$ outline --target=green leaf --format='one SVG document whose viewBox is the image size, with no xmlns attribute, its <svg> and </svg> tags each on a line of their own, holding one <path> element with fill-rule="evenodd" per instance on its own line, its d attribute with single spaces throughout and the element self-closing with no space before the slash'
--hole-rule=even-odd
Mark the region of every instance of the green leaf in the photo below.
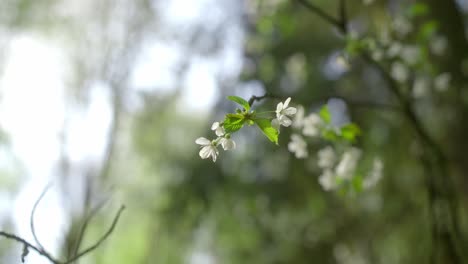
<svg viewBox="0 0 468 264">
<path fill-rule="evenodd" d="M 423 24 L 420 28 L 419 33 L 419 37 L 426 40 L 428 39 L 437 31 L 439 27 L 439 23 L 436 21 L 434 19 Z"/>
<path fill-rule="evenodd" d="M 255 123 L 269 140 L 272 142 L 276 144 L 278 144 L 278 135 L 279 135 L 278 131 L 274 128 L 272 127 L 271 122 L 269 119 L 260 118 L 252 120 L 255 122 Z"/>
<path fill-rule="evenodd" d="M 241 114 L 227 114 L 225 119 L 223 123 L 223 126 L 227 134 L 228 133 L 232 133 L 237 131 L 241 129 L 243 126 L 246 120 L 244 116 Z"/>
<path fill-rule="evenodd" d="M 412 5 L 411 5 L 409 9 L 408 10 L 408 15 L 412 17 L 422 16 L 427 15 L 429 11 L 429 7 L 425 4 L 421 3 L 416 3 Z"/>
<path fill-rule="evenodd" d="M 361 175 L 358 175 L 354 176 L 351 183 L 354 191 L 357 193 L 358 193 L 362 192 L 363 188 L 363 177 Z"/>
<path fill-rule="evenodd" d="M 333 129 L 326 129 L 322 131 L 322 137 L 326 140 L 333 142 L 337 141 L 339 138 L 339 137 Z"/>
<path fill-rule="evenodd" d="M 330 124 L 331 120 L 331 113 L 330 113 L 328 108 L 326 105 L 322 107 L 319 113 L 320 117 L 323 119 L 326 124 Z"/>
<path fill-rule="evenodd" d="M 357 136 L 358 136 L 361 134 L 361 130 L 360 129 L 356 124 L 352 123 L 346 125 L 341 128 L 341 136 L 345 139 L 351 142 L 354 142 Z"/>
<path fill-rule="evenodd" d="M 227 99 L 236 103 L 244 107 L 245 110 L 248 111 L 250 110 L 250 106 L 248 102 L 242 98 L 237 96 L 227 96 Z"/>
</svg>

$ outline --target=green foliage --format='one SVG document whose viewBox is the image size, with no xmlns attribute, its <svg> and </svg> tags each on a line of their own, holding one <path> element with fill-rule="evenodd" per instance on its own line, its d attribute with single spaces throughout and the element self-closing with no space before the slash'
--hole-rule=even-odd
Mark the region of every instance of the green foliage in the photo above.
<svg viewBox="0 0 468 264">
<path fill-rule="evenodd" d="M 278 144 L 278 137 L 279 133 L 276 129 L 272 127 L 271 122 L 269 119 L 257 118 L 253 120 L 267 138 L 272 142 L 276 144 Z"/>
<path fill-rule="evenodd" d="M 331 114 L 328 108 L 329 107 L 325 105 L 320 109 L 319 114 L 319 115 L 326 124 L 330 124 L 331 122 Z"/>
<path fill-rule="evenodd" d="M 227 96 L 227 99 L 236 103 L 243 107 L 244 107 L 245 111 L 249 111 L 250 110 L 250 106 L 248 102 L 244 99 L 240 97 L 236 96 Z"/>
<path fill-rule="evenodd" d="M 244 125 L 246 121 L 245 116 L 242 114 L 227 114 L 223 122 L 224 130 L 225 128 L 226 133 L 232 133 L 237 131 L 241 129 Z"/>
<path fill-rule="evenodd" d="M 427 15 L 429 12 L 429 8 L 426 4 L 419 2 L 417 3 L 415 3 L 408 8 L 407 12 L 408 16 L 412 17 L 423 16 Z"/>
<path fill-rule="evenodd" d="M 361 130 L 360 129 L 357 125 L 353 123 L 350 123 L 345 125 L 340 129 L 341 133 L 341 136 L 346 140 L 352 143 L 354 143 L 356 139 L 356 137 L 360 135 L 361 134 Z"/>
</svg>

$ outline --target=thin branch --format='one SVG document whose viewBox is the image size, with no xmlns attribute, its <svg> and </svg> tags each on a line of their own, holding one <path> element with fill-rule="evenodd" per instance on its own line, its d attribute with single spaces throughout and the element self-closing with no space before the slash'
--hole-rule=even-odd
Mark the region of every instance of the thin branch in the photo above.
<svg viewBox="0 0 468 264">
<path fill-rule="evenodd" d="M 339 0 L 339 11 L 340 25 L 340 29 L 345 35 L 348 31 L 348 18 L 347 13 L 346 0 Z"/>
<path fill-rule="evenodd" d="M 68 260 L 62 263 L 65 264 L 69 264 L 91 252 L 100 246 L 109 236 L 113 231 L 119 219 L 121 214 L 125 208 L 124 204 L 119 209 L 110 227 L 104 235 L 93 245 L 80 252 L 80 253 Z"/>
<path fill-rule="evenodd" d="M 36 201 L 31 212 L 30 221 L 30 228 L 34 239 L 36 243 L 39 247 L 40 249 L 44 250 L 44 248 L 42 244 L 40 242 L 38 238 L 35 230 L 34 221 L 34 217 L 37 207 L 42 199 L 50 188 L 51 187 L 51 183 L 49 183 L 44 189 L 39 197 Z"/>
<path fill-rule="evenodd" d="M 335 27 L 343 33 L 346 33 L 346 27 L 347 26 L 343 25 L 343 21 L 341 21 L 332 16 L 325 12 L 314 4 L 311 3 L 306 0 L 297 0 L 298 2 L 310 11 L 318 16 L 330 24 Z"/>
<path fill-rule="evenodd" d="M 249 105 L 251 106 L 256 102 L 258 102 L 264 99 L 270 98 L 271 99 L 283 99 L 279 96 L 268 93 L 265 93 L 265 94 L 261 96 L 257 96 L 253 95 L 248 101 Z"/>
<path fill-rule="evenodd" d="M 86 217 L 80 230 L 73 254 L 73 256 L 76 256 L 78 253 L 85 234 L 88 226 L 92 219 L 100 210 L 108 200 L 109 199 L 104 199 L 106 200 L 101 201 L 96 207 L 92 209 Z"/>
<path fill-rule="evenodd" d="M 352 107 L 364 108 L 373 109 L 384 110 L 394 112 L 401 112 L 402 110 L 400 107 L 388 104 L 384 104 L 370 101 L 357 100 L 353 100 L 340 95 L 330 95 L 318 98 L 314 98 L 313 103 L 319 103 L 323 102 L 325 103 L 330 99 L 334 98 L 343 100 Z M 261 96 L 257 96 L 253 95 L 248 101 L 249 105 L 252 106 L 256 102 L 266 99 L 270 98 L 277 99 L 283 99 L 282 97 L 268 93 Z"/>
<path fill-rule="evenodd" d="M 10 239 L 18 242 L 24 245 L 28 248 L 31 249 L 39 254 L 44 257 L 48 259 L 51 263 L 56 264 L 61 264 L 61 262 L 57 260 L 44 250 L 35 246 L 29 242 L 22 238 L 13 234 L 7 232 L 1 231 L 0 232 L 0 236 L 2 236 L 8 239 Z"/>
</svg>

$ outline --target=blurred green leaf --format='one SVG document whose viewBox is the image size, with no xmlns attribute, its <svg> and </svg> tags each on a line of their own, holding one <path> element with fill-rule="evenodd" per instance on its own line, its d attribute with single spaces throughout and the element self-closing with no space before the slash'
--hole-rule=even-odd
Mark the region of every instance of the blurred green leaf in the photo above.
<svg viewBox="0 0 468 264">
<path fill-rule="evenodd" d="M 330 124 L 331 120 L 331 113 L 330 113 L 328 108 L 326 105 L 322 107 L 319 113 L 320 117 L 323 119 L 326 124 Z"/>
<path fill-rule="evenodd" d="M 341 128 L 341 136 L 345 139 L 351 142 L 355 142 L 357 135 L 358 137 L 361 133 L 361 131 L 360 129 L 356 124 L 352 123 L 346 125 Z"/>
</svg>

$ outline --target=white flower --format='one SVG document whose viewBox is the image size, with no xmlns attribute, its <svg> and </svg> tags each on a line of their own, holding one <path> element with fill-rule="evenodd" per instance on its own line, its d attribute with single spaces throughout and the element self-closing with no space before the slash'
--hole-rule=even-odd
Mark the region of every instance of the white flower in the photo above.
<svg viewBox="0 0 468 264">
<path fill-rule="evenodd" d="M 307 144 L 301 136 L 297 134 L 292 134 L 291 137 L 291 142 L 289 142 L 288 146 L 288 150 L 293 153 L 295 153 L 296 158 L 306 158 L 308 155 L 307 148 Z"/>
<path fill-rule="evenodd" d="M 451 79 L 451 77 L 450 73 L 443 73 L 439 75 L 434 79 L 434 89 L 440 92 L 446 91 L 449 87 Z"/>
<path fill-rule="evenodd" d="M 337 159 L 336 154 L 334 150 L 331 146 L 328 146 L 318 151 L 318 166 L 323 169 L 329 169 L 333 167 Z"/>
<path fill-rule="evenodd" d="M 354 147 L 353 147 L 348 150 L 344 152 L 340 161 L 335 170 L 336 175 L 342 179 L 347 179 L 347 180 L 351 179 L 354 175 L 354 172 L 357 166 L 357 162 L 359 161 L 361 154 L 361 150 L 358 149 Z"/>
<path fill-rule="evenodd" d="M 417 77 L 414 82 L 413 86 L 412 93 L 415 98 L 420 98 L 425 96 L 428 94 L 430 86 L 430 80 L 426 77 Z"/>
<path fill-rule="evenodd" d="M 400 16 L 395 19 L 392 24 L 392 29 L 400 35 L 400 36 L 404 36 L 411 32 L 413 29 L 412 23 L 406 18 L 402 16 Z"/>
<path fill-rule="evenodd" d="M 206 159 L 210 157 L 211 155 L 213 162 L 215 162 L 217 157 L 219 154 L 219 152 L 216 146 L 216 144 L 209 140 L 203 137 L 199 137 L 201 138 L 196 139 L 195 143 L 201 145 L 201 149 L 199 153 L 199 154 L 202 159 Z"/>
<path fill-rule="evenodd" d="M 290 126 L 292 123 L 291 119 L 289 117 L 293 116 L 297 111 L 297 109 L 293 107 L 288 107 L 288 106 L 291 99 L 290 97 L 286 99 L 284 103 L 282 102 L 281 102 L 277 105 L 276 112 L 278 123 L 286 127 Z"/>
<path fill-rule="evenodd" d="M 214 130 L 216 135 L 219 136 L 223 136 L 225 134 L 225 130 L 224 130 L 223 126 L 221 126 L 219 122 L 214 122 L 211 128 L 211 130 Z"/>
<path fill-rule="evenodd" d="M 392 65 L 391 71 L 391 75 L 396 81 L 400 82 L 404 82 L 408 80 L 409 76 L 409 71 L 407 67 L 402 63 L 398 62 L 394 62 Z"/>
<path fill-rule="evenodd" d="M 236 145 L 235 141 L 229 138 L 228 138 L 222 137 L 224 138 L 220 138 L 220 143 L 223 149 L 226 150 L 236 149 Z"/>
<path fill-rule="evenodd" d="M 294 117 L 294 119 L 292 125 L 292 126 L 296 128 L 301 128 L 304 124 L 304 113 L 305 111 L 303 106 L 299 105 L 297 108 L 297 112 Z"/>
<path fill-rule="evenodd" d="M 401 51 L 403 47 L 401 43 L 397 42 L 392 42 L 387 51 L 386 54 L 388 58 L 393 58 L 399 55 L 400 55 Z"/>
<path fill-rule="evenodd" d="M 382 178 L 383 164 L 382 160 L 379 158 L 375 158 L 373 162 L 373 165 L 368 176 L 364 179 L 363 183 L 363 187 L 366 188 L 370 188 L 376 185 L 380 180 Z"/>
<path fill-rule="evenodd" d="M 414 45 L 406 45 L 408 46 L 404 46 L 401 51 L 401 57 L 404 61 L 410 65 L 413 65 L 417 63 L 420 57 L 420 50 L 418 46 Z"/>
<path fill-rule="evenodd" d="M 325 191 L 329 191 L 337 188 L 338 186 L 336 177 L 331 169 L 327 169 L 323 171 L 323 172 L 319 177 L 319 183 Z"/>
<path fill-rule="evenodd" d="M 303 125 L 303 131 L 302 131 L 305 136 L 316 136 L 320 134 L 320 128 L 323 124 L 323 122 L 321 118 L 318 114 L 314 113 L 310 113 L 304 120 Z"/>
<path fill-rule="evenodd" d="M 377 49 L 373 50 L 371 55 L 373 60 L 379 61 L 383 59 L 384 55 L 383 51 L 380 49 L 375 48 Z"/>
<path fill-rule="evenodd" d="M 443 55 L 447 48 L 448 44 L 447 38 L 443 36 L 438 35 L 438 36 L 433 37 L 430 42 L 430 49 L 432 53 L 439 56 Z"/>
</svg>

